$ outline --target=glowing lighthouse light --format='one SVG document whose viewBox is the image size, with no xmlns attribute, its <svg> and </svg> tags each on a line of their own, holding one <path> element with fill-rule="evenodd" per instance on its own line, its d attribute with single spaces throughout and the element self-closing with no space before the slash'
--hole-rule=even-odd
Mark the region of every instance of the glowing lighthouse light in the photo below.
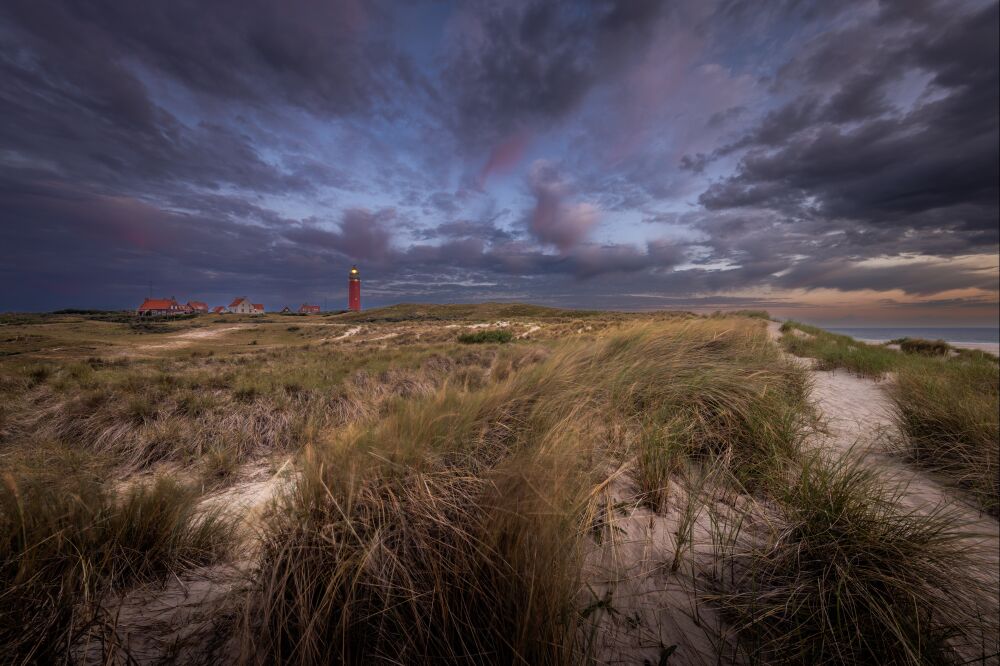
<svg viewBox="0 0 1000 666">
<path fill-rule="evenodd" d="M 360 274 L 356 266 L 352 266 L 349 275 L 348 295 L 349 297 L 348 308 L 352 311 L 361 311 L 361 283 Z"/>
</svg>

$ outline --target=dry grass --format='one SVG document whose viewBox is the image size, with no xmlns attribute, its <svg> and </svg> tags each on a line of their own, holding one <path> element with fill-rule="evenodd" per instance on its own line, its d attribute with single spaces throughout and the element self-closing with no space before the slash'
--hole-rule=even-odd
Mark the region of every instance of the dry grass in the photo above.
<svg viewBox="0 0 1000 666">
<path fill-rule="evenodd" d="M 602 660 L 610 623 L 638 623 L 622 600 L 595 580 L 587 559 L 599 548 L 614 548 L 625 517 L 608 492 L 613 469 L 617 494 L 645 520 L 675 529 L 656 563 L 622 569 L 653 577 L 636 590 L 678 589 L 686 576 L 695 613 L 717 607 L 734 626 L 702 626 L 721 661 L 734 628 L 746 661 L 813 663 L 931 662 L 970 654 L 972 641 L 993 625 L 975 612 L 960 528 L 941 513 L 908 513 L 865 472 L 803 455 L 814 426 L 806 371 L 785 359 L 767 337 L 760 313 L 724 315 L 581 313 L 509 304 L 479 306 L 406 306 L 329 316 L 238 320 L 165 322 L 172 332 L 138 334 L 125 323 L 78 314 L 12 320 L 0 371 L 0 465 L 10 470 L 0 494 L 0 649 L 14 661 L 51 661 L 89 628 L 108 622 L 108 597 L 224 557 L 246 559 L 248 583 L 237 632 L 225 631 L 233 608 L 198 613 L 212 631 L 202 652 L 185 644 L 185 658 L 260 663 L 584 663 Z M 905 389 L 903 358 L 972 376 L 979 359 L 915 357 L 826 338 L 785 344 L 869 375 L 895 369 Z M 240 496 L 251 467 L 265 475 L 275 453 L 289 461 L 276 501 L 228 518 L 204 510 Z M 963 432 L 958 448 L 971 458 L 997 426 L 966 431 L 921 405 L 910 432 Z M 481 322 L 511 333 L 509 344 L 468 347 L 455 339 Z M 966 426 L 990 406 L 968 397 L 992 386 L 984 374 L 962 399 L 968 416 L 937 400 Z M 211 330 L 226 327 L 226 334 L 175 346 L 185 327 Z M 660 660 L 698 660 L 668 641 L 654 650 Z M 717 560 L 704 561 L 708 521 L 714 521 Z M 687 612 L 666 594 L 654 603 L 657 614 Z M 716 587 L 705 596 L 706 573 Z"/>
<path fill-rule="evenodd" d="M 588 654 L 581 560 L 595 523 L 597 470 L 609 458 L 633 455 L 629 442 L 637 441 L 650 496 L 667 483 L 673 468 L 650 465 L 649 455 L 661 442 L 649 433 L 670 433 L 680 419 L 695 417 L 697 424 L 676 454 L 730 467 L 734 475 L 762 486 L 796 454 L 802 423 L 803 386 L 801 372 L 782 363 L 758 326 L 730 320 L 660 329 L 636 327 L 596 345 L 565 345 L 541 364 L 475 390 L 441 389 L 430 397 L 401 404 L 383 420 L 344 432 L 306 455 L 301 482 L 271 516 L 268 538 L 246 624 L 246 653 L 263 662 L 371 661 L 513 663 L 576 663 Z"/>
<path fill-rule="evenodd" d="M 197 513 L 195 491 L 165 476 L 114 497 L 90 470 L 82 469 L 72 453 L 47 457 L 44 467 L 5 473 L 0 486 L 0 641 L 5 663 L 52 663 L 62 660 L 74 638 L 95 624 L 111 621 L 102 612 L 101 603 L 105 596 L 134 584 L 163 577 L 179 569 L 216 560 L 227 552 L 232 524 L 217 513 Z"/>
<path fill-rule="evenodd" d="M 1000 381 L 996 364 L 986 361 L 968 360 L 961 357 L 929 367 L 925 364 L 902 367 L 890 392 L 895 409 L 895 418 L 905 436 L 903 452 L 917 462 L 943 475 L 965 490 L 988 512 L 995 516 L 1000 515 Z"/>
<path fill-rule="evenodd" d="M 724 535 L 720 603 L 740 629 L 746 655 L 751 662 L 801 664 L 956 664 L 971 656 L 978 658 L 993 658 L 996 618 L 984 617 L 979 582 L 970 575 L 976 558 L 963 545 L 967 536 L 961 522 L 944 510 L 913 512 L 901 508 L 899 490 L 886 485 L 883 479 L 853 462 L 831 463 L 819 458 L 806 460 L 793 484 L 776 495 L 770 531 L 741 542 L 732 534 Z"/>
</svg>

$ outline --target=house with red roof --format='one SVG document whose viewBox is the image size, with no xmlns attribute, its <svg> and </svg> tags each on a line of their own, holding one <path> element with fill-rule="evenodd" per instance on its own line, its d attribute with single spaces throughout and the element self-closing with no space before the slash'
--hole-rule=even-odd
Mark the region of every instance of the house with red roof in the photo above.
<svg viewBox="0 0 1000 666">
<path fill-rule="evenodd" d="M 318 305 L 302 304 L 298 311 L 301 314 L 316 314 L 320 313 L 320 306 Z"/>
<path fill-rule="evenodd" d="M 158 299 L 150 298 L 146 298 L 136 311 L 139 316 L 166 316 L 193 313 L 193 309 L 187 304 L 181 304 L 177 302 L 176 298 L 172 297 L 168 299 L 164 298 Z"/>
<path fill-rule="evenodd" d="M 254 314 L 254 308 L 252 303 L 244 297 L 236 297 L 230 304 L 227 309 L 228 312 L 236 314 Z"/>
<path fill-rule="evenodd" d="M 253 313 L 256 314 L 264 314 L 265 312 L 263 304 L 253 304 Z"/>
<path fill-rule="evenodd" d="M 187 305 L 193 312 L 204 313 L 208 313 L 209 309 L 207 303 L 198 301 L 188 301 Z"/>
<path fill-rule="evenodd" d="M 227 311 L 225 306 L 217 306 L 211 310 L 215 314 L 223 314 L 227 312 Z"/>
</svg>

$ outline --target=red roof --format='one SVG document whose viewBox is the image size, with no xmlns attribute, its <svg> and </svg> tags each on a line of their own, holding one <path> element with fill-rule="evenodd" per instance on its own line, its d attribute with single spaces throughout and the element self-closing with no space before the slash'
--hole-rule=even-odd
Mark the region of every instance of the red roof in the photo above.
<svg viewBox="0 0 1000 666">
<path fill-rule="evenodd" d="M 178 305 L 175 299 L 161 299 L 146 298 L 143 303 L 138 309 L 138 311 L 155 310 L 168 310 L 172 308 L 176 308 Z"/>
<path fill-rule="evenodd" d="M 198 301 L 189 301 L 187 306 L 197 309 L 203 309 L 207 310 L 208 308 L 207 303 Z"/>
<path fill-rule="evenodd" d="M 221 313 L 225 310 L 225 306 L 217 306 L 211 310 L 215 313 Z"/>
<path fill-rule="evenodd" d="M 299 313 L 316 312 L 320 312 L 320 306 L 318 305 L 302 304 L 299 309 Z"/>
<path fill-rule="evenodd" d="M 263 312 L 264 308 L 263 304 L 252 304 L 255 310 L 259 310 Z"/>
<path fill-rule="evenodd" d="M 234 299 L 234 300 L 229 306 L 230 308 L 238 306 L 240 304 L 246 300 L 245 297 L 238 297 Z"/>
</svg>

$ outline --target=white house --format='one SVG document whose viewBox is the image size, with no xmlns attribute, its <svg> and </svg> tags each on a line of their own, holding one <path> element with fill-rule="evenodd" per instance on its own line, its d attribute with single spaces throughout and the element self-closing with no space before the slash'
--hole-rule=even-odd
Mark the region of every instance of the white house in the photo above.
<svg viewBox="0 0 1000 666">
<path fill-rule="evenodd" d="M 236 314 L 264 314 L 264 306 L 261 304 L 254 304 L 244 297 L 236 297 L 227 309 L 228 312 Z"/>
</svg>

